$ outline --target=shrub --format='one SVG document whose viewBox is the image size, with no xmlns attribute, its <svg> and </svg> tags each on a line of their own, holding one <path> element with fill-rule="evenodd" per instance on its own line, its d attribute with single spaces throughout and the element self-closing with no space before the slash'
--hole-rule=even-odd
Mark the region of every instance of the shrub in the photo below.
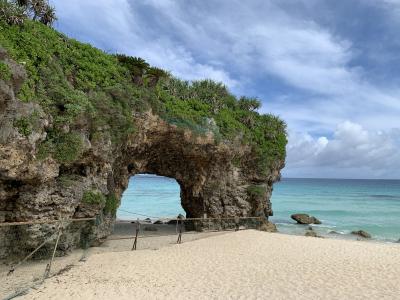
<svg viewBox="0 0 400 300">
<path fill-rule="evenodd" d="M 11 79 L 12 78 L 12 74 L 10 69 L 8 65 L 3 62 L 0 62 L 0 79 L 7 81 Z"/>
<path fill-rule="evenodd" d="M 256 198 L 260 198 L 265 197 L 266 193 L 266 189 L 265 186 L 261 185 L 251 185 L 247 187 L 247 192 L 249 196 Z"/>
<path fill-rule="evenodd" d="M 56 137 L 58 138 L 53 140 L 54 146 L 54 158 L 61 163 L 65 163 L 72 162 L 78 158 L 81 154 L 82 142 L 80 135 L 76 133 L 72 132 L 71 133 L 61 134 Z"/>
<path fill-rule="evenodd" d="M 104 209 L 103 209 L 105 213 L 110 213 L 114 216 L 116 212 L 118 207 L 119 201 L 117 197 L 116 197 L 114 193 L 109 193 L 111 194 L 107 195 Z"/>
<path fill-rule="evenodd" d="M 14 127 L 16 127 L 17 128 L 19 133 L 27 137 L 28 136 L 32 133 L 32 126 L 30 120 L 26 117 L 22 117 L 15 121 L 14 122 Z"/>
<path fill-rule="evenodd" d="M 39 145 L 39 147 L 37 155 L 38 159 L 44 159 L 51 155 L 60 163 L 70 163 L 78 159 L 82 152 L 82 141 L 81 136 L 77 133 L 73 132 L 65 133 L 56 132 L 52 131 L 48 135 L 47 139 Z"/>
<path fill-rule="evenodd" d="M 106 203 L 106 199 L 105 197 L 100 191 L 96 190 L 87 190 L 89 191 L 85 191 L 82 198 L 82 202 L 86 204 L 93 205 L 103 205 Z"/>
</svg>

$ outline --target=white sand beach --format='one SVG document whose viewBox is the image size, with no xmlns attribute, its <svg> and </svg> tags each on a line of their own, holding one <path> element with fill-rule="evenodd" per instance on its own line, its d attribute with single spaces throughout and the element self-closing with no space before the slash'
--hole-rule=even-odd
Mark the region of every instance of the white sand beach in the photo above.
<svg viewBox="0 0 400 300">
<path fill-rule="evenodd" d="M 248 230 L 220 235 L 153 250 L 100 253 L 90 255 L 87 261 L 62 274 L 49 279 L 37 289 L 21 298 L 25 299 L 222 299 L 400 299 L 400 246 L 395 244 L 385 244 L 306 237 L 269 233 Z"/>
</svg>

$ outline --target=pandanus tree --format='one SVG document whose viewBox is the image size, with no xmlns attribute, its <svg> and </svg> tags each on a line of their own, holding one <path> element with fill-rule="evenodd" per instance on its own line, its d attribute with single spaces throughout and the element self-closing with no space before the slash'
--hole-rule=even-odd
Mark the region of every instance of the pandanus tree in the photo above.
<svg viewBox="0 0 400 300">
<path fill-rule="evenodd" d="M 0 19 L 11 25 L 22 25 L 27 16 L 24 8 L 20 6 L 10 2 L 6 0 L 0 0 Z"/>
<path fill-rule="evenodd" d="M 30 12 L 32 13 L 32 19 L 35 20 L 41 17 L 45 10 L 46 5 L 45 1 L 41 0 L 30 0 L 29 3 Z"/>
<path fill-rule="evenodd" d="M 40 17 L 40 22 L 48 26 L 51 26 L 57 18 L 56 17 L 55 12 L 55 8 L 48 5 L 44 8 L 44 10 L 41 16 Z"/>
<path fill-rule="evenodd" d="M 243 110 L 254 111 L 255 111 L 261 107 L 261 102 L 256 98 L 252 98 L 241 96 L 238 102 L 238 104 L 239 108 Z"/>
<path fill-rule="evenodd" d="M 127 67 L 132 77 L 133 82 L 138 85 L 143 85 L 143 77 L 146 73 L 150 66 L 144 59 L 137 57 L 133 57 L 121 54 L 117 54 L 116 56 L 119 62 L 126 67 Z"/>
<path fill-rule="evenodd" d="M 134 83 L 139 85 L 143 85 L 143 77 L 147 71 L 150 66 L 145 60 L 139 57 L 132 57 L 131 64 L 132 68 L 131 69 L 132 74 Z"/>
<path fill-rule="evenodd" d="M 242 110 L 241 117 L 241 119 L 242 123 L 251 128 L 255 125 L 255 119 L 256 115 L 255 111 L 261 107 L 261 102 L 256 98 L 250 98 L 242 96 L 237 102 L 238 108 Z"/>
<path fill-rule="evenodd" d="M 165 71 L 159 68 L 153 67 L 149 67 L 146 73 L 146 77 L 148 80 L 148 85 L 151 87 L 155 87 L 160 79 L 168 76 L 168 73 Z"/>
<path fill-rule="evenodd" d="M 57 18 L 55 14 L 55 8 L 49 5 L 48 0 L 15 0 L 17 1 L 0 0 L 0 18 L 4 20 L 8 23 L 14 25 L 22 25 L 24 21 L 28 16 L 34 20 L 38 20 L 46 25 L 51 26 Z"/>
<path fill-rule="evenodd" d="M 56 19 L 55 11 L 54 7 L 50 6 L 47 0 L 19 0 L 19 1 L 22 5 L 22 6 L 26 7 L 29 12 L 32 16 L 33 21 L 34 20 L 38 20 L 44 24 L 50 26 L 53 24 Z"/>
<path fill-rule="evenodd" d="M 222 109 L 232 105 L 235 103 L 235 99 L 229 93 L 226 86 L 224 84 L 207 79 L 208 80 L 201 80 L 192 82 L 191 88 L 192 98 L 196 98 L 210 105 L 212 109 L 213 113 L 218 113 Z"/>
</svg>

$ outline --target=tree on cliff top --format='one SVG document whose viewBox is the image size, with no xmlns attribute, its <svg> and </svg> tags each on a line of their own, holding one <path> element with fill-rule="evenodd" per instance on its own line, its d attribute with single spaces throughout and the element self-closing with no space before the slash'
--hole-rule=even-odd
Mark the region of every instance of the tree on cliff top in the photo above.
<svg viewBox="0 0 400 300">
<path fill-rule="evenodd" d="M 38 20 L 42 23 L 48 26 L 52 25 L 56 19 L 55 8 L 50 5 L 47 0 L 15 0 L 17 1 L 0 0 L 0 19 L 5 20 L 8 24 L 13 25 L 22 25 L 25 19 L 29 17 L 33 20 Z"/>
</svg>

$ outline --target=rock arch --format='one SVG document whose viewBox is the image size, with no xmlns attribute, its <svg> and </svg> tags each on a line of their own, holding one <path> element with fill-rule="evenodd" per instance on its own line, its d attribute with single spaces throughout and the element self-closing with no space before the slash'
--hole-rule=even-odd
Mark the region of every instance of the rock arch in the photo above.
<svg viewBox="0 0 400 300">
<path fill-rule="evenodd" d="M 121 195 L 122 191 L 126 189 L 129 177 L 139 173 L 148 173 L 175 178 L 180 185 L 182 206 L 186 212 L 188 217 L 201 217 L 205 214 L 212 217 L 225 216 L 248 216 L 263 215 L 267 216 L 271 214 L 271 208 L 268 201 L 273 182 L 279 179 L 279 170 L 262 177 L 250 171 L 244 167 L 237 167 L 232 162 L 235 157 L 243 157 L 250 155 L 249 150 L 238 143 L 237 145 L 217 144 L 212 135 L 196 136 L 190 131 L 186 131 L 166 123 L 157 116 L 147 113 L 140 117 L 137 122 L 140 134 L 127 143 L 126 147 L 117 160 L 113 169 L 112 185 L 107 187 L 115 190 L 116 194 Z M 256 200 L 249 190 L 249 186 L 255 186 L 265 191 L 261 199 Z"/>
<path fill-rule="evenodd" d="M 135 125 L 135 131 L 115 146 L 107 128 L 98 127 L 95 136 L 91 136 L 84 123 L 78 131 L 82 147 L 80 158 L 70 163 L 61 163 L 50 157 L 39 159 L 37 145 L 46 138 L 46 131 L 51 121 L 38 104 L 21 102 L 15 96 L 20 88 L 26 75 L 22 67 L 7 58 L 6 54 L 0 51 L 0 59 L 6 61 L 12 72 L 12 79 L 7 83 L 0 81 L 0 222 L 13 222 L 35 220 L 51 220 L 63 218 L 101 216 L 102 222 L 94 228 L 94 236 L 99 239 L 109 234 L 116 216 L 112 209 L 118 206 L 122 192 L 126 189 L 130 176 L 140 173 L 150 173 L 175 178 L 180 185 L 182 206 L 188 217 L 201 217 L 205 214 L 210 217 L 235 216 L 268 216 L 272 214 L 270 199 L 273 183 L 280 179 L 280 171 L 285 161 L 273 161 L 268 170 L 260 170 L 251 148 L 238 138 L 228 141 L 220 141 L 210 132 L 197 133 L 193 130 L 184 129 L 168 123 L 150 111 L 132 113 Z M 37 117 L 35 128 L 28 134 L 23 134 L 15 125 L 16 120 L 31 115 L 34 111 Z M 88 197 L 93 200 L 85 201 Z"/>
</svg>

